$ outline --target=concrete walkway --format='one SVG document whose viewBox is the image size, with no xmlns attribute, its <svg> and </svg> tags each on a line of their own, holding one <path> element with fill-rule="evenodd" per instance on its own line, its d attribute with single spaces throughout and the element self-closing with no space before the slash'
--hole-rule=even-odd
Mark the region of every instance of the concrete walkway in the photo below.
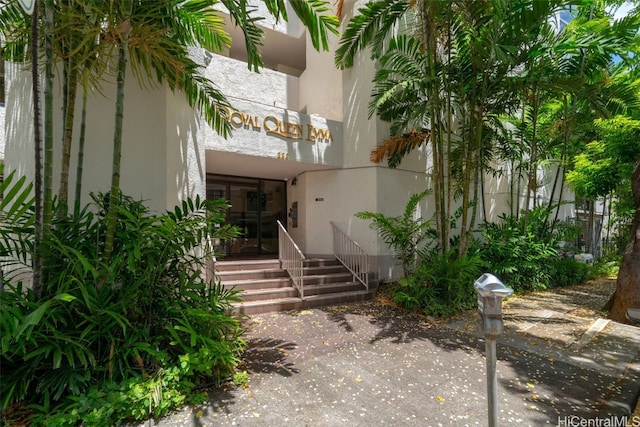
<svg viewBox="0 0 640 427">
<path fill-rule="evenodd" d="M 317 309 L 260 315 L 250 319 L 244 368 L 250 373 L 250 381 L 246 389 L 227 386 L 212 393 L 210 403 L 199 407 L 187 408 L 157 422 L 149 421 L 144 426 L 451 426 L 487 426 L 486 375 L 483 339 L 477 329 L 474 310 L 445 323 L 436 323 L 377 301 Z M 515 298 L 505 302 L 505 330 L 498 342 L 498 378 L 499 424 L 505 426 L 533 426 L 616 425 L 640 426 L 640 417 L 630 416 L 640 392 L 640 328 L 608 321 L 576 304 L 568 294 L 550 292 Z"/>
</svg>

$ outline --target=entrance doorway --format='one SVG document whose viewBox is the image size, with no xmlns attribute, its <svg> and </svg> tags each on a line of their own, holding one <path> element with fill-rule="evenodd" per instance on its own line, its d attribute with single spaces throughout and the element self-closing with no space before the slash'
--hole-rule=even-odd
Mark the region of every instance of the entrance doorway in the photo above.
<svg viewBox="0 0 640 427">
<path fill-rule="evenodd" d="M 225 242 L 223 249 L 228 257 L 234 258 L 245 257 L 278 257 L 278 226 L 276 220 L 286 224 L 286 181 L 281 181 L 208 174 L 207 179 L 207 199 L 225 199 L 232 206 L 227 212 L 226 223 L 237 226 L 241 234 L 234 240 Z"/>
</svg>

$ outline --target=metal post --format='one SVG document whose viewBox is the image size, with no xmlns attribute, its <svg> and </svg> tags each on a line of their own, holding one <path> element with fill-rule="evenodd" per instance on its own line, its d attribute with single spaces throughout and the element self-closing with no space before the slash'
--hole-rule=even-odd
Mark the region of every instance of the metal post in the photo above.
<svg viewBox="0 0 640 427">
<path fill-rule="evenodd" d="M 478 294 L 478 324 L 485 338 L 488 412 L 488 427 L 498 427 L 498 406 L 496 366 L 497 362 L 497 340 L 503 330 L 502 307 L 502 298 L 513 295 L 513 290 L 507 287 L 496 277 L 488 273 L 484 273 L 476 282 L 474 286 Z"/>
<path fill-rule="evenodd" d="M 486 362 L 487 378 L 487 388 L 488 410 L 488 427 L 498 427 L 498 407 L 497 384 L 497 375 L 496 371 L 497 351 L 496 339 L 485 339 Z"/>
</svg>

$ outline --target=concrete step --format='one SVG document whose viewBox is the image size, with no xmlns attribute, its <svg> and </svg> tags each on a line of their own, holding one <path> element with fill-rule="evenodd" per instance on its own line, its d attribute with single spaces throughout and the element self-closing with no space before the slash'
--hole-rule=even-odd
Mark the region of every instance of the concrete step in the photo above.
<svg viewBox="0 0 640 427">
<path fill-rule="evenodd" d="M 341 273 L 347 271 L 343 265 L 338 263 L 339 264 L 331 265 L 307 266 L 303 266 L 303 272 L 304 276 L 325 275 L 335 273 Z"/>
<path fill-rule="evenodd" d="M 298 290 L 289 282 L 289 286 L 273 287 L 249 287 L 245 289 L 238 287 L 235 288 L 242 291 L 238 296 L 244 300 L 272 299 L 280 297 L 298 296 Z M 305 284 L 303 289 L 305 297 L 316 295 L 356 291 L 364 289 L 363 285 L 358 282 L 337 282 L 329 283 Z"/>
<path fill-rule="evenodd" d="M 340 293 L 364 290 L 364 286 L 358 282 L 348 281 L 350 282 L 322 283 L 309 285 L 305 283 L 304 288 L 304 292 L 305 298 L 316 295 L 323 295 L 335 293 Z"/>
<path fill-rule="evenodd" d="M 225 280 L 221 283 L 227 288 L 232 288 L 234 287 L 239 290 L 244 291 L 263 289 L 286 288 L 292 287 L 291 281 L 288 275 L 287 276 L 264 279 L 253 279 L 231 280 Z"/>
<path fill-rule="evenodd" d="M 338 272 L 338 273 L 307 275 L 303 276 L 303 282 L 305 285 L 324 284 L 340 282 L 350 282 L 353 278 L 352 274 L 348 272 Z"/>
<path fill-rule="evenodd" d="M 245 303 L 252 301 L 273 300 L 275 299 L 298 298 L 298 291 L 294 287 L 290 286 L 289 287 L 273 288 L 264 288 L 245 290 L 237 296 Z"/>
<path fill-rule="evenodd" d="M 329 259 L 321 258 L 306 258 L 303 262 L 303 266 L 306 267 L 311 267 L 330 266 L 341 265 L 337 259 L 333 258 L 327 258 Z"/>
<path fill-rule="evenodd" d="M 285 270 L 280 268 L 279 260 L 241 260 L 223 261 L 216 263 L 217 274 L 224 286 L 242 291 L 238 296 L 243 300 L 233 305 L 241 313 L 249 315 L 275 311 L 279 311 L 308 308 L 371 299 L 374 292 L 367 292 L 361 284 L 353 281 L 353 276 L 335 259 L 312 258 L 304 260 L 304 300 L 299 298 L 299 294 Z"/>
<path fill-rule="evenodd" d="M 365 301 L 373 298 L 373 292 L 369 292 L 364 290 L 356 291 L 307 296 L 304 300 L 294 297 L 255 301 L 248 301 L 234 304 L 235 309 L 240 313 L 248 315 L 255 315 L 270 312 L 279 311 L 298 310 L 324 306 L 348 303 L 352 302 Z"/>
<path fill-rule="evenodd" d="M 288 273 L 282 269 L 278 268 L 276 269 L 264 269 L 242 270 L 219 271 L 216 273 L 222 282 L 224 284 L 232 281 L 249 280 L 256 280 L 288 277 Z"/>
<path fill-rule="evenodd" d="M 216 270 L 220 272 L 239 270 L 261 270 L 280 269 L 281 267 L 279 259 L 250 259 L 246 260 L 232 260 L 216 261 Z"/>
</svg>

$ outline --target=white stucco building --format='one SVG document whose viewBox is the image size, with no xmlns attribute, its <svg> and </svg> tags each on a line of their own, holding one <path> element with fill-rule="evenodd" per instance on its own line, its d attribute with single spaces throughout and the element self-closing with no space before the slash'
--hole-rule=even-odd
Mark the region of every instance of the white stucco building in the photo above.
<svg viewBox="0 0 640 427">
<path fill-rule="evenodd" d="M 290 22 L 264 21 L 266 36 L 263 57 L 265 68 L 258 74 L 248 70 L 241 36 L 233 31 L 234 46 L 223 55 L 199 51 L 194 53 L 203 64 L 205 75 L 217 84 L 234 107 L 229 112 L 235 130 L 232 137 L 225 140 L 214 132 L 199 115 L 189 108 L 182 93 L 173 93 L 166 87 L 143 90 L 129 74 L 126 84 L 123 153 L 121 181 L 123 193 L 145 200 L 152 209 L 159 211 L 171 208 L 186 197 L 223 197 L 231 202 L 228 221 L 239 226 L 243 233 L 242 238 L 224 248 L 228 257 L 253 257 L 276 256 L 278 248 L 277 220 L 282 222 L 305 256 L 324 256 L 333 254 L 332 222 L 360 244 L 373 259 L 372 267 L 383 281 L 400 275 L 387 246 L 369 226 L 369 222 L 358 219 L 353 214 L 364 210 L 399 216 L 412 195 L 428 188 L 429 153 L 422 149 L 417 150 L 396 169 L 370 163 L 370 152 L 389 135 L 387 124 L 367 115 L 374 67 L 364 54 L 351 69 L 341 71 L 334 67 L 334 52 L 318 52 L 314 50 L 303 27 L 290 12 Z M 7 63 L 7 83 L 5 139 L 0 148 L 8 171 L 16 169 L 22 174 L 33 176 L 33 134 L 31 108 L 30 75 Z M 103 95 L 96 94 L 89 99 L 83 185 L 86 190 L 82 203 L 89 202 L 88 193 L 110 190 L 115 88 L 114 83 L 103 85 Z M 508 210 L 509 184 L 497 178 L 487 181 L 491 219 Z M 420 214 L 429 218 L 434 212 L 428 199 L 420 207 Z M 73 189 L 77 154 L 72 153 L 70 185 Z M 56 123 L 61 120 L 60 96 L 56 96 Z M 575 216 L 572 205 L 566 207 L 560 218 Z M 54 156 L 55 165 L 59 165 L 60 149 L 55 149 Z M 60 173 L 56 169 L 53 180 L 56 185 Z M 330 42 L 336 48 L 339 40 L 335 37 Z M 54 139 L 58 145 L 61 137 L 58 133 Z"/>
</svg>

